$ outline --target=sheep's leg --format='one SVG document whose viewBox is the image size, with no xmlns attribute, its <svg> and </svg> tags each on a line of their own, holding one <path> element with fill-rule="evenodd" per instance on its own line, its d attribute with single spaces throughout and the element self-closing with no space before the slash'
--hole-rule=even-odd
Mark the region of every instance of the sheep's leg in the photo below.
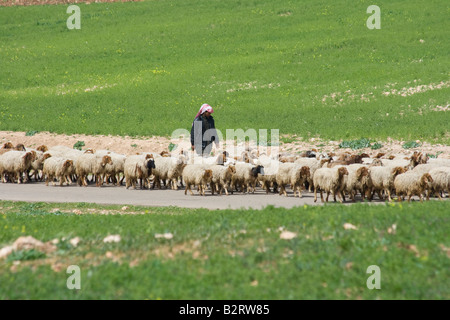
<svg viewBox="0 0 450 320">
<path fill-rule="evenodd" d="M 380 200 L 384 200 L 384 197 L 382 197 L 381 192 L 380 190 L 376 190 L 378 196 Z"/>
<path fill-rule="evenodd" d="M 217 187 L 215 183 L 211 182 L 210 185 L 211 190 L 211 194 L 214 195 L 214 191 Z"/>
<path fill-rule="evenodd" d="M 354 202 L 355 202 L 355 196 L 356 192 L 353 190 L 352 189 L 349 193 L 351 201 Z M 362 196 L 363 200 L 364 200 L 363 192 L 362 194 L 361 192 Z"/>
<path fill-rule="evenodd" d="M 338 195 L 339 195 L 341 199 L 341 203 L 346 201 L 344 192 L 341 190 Z"/>
<path fill-rule="evenodd" d="M 392 202 L 391 193 L 389 188 L 387 188 L 386 190 L 385 188 L 385 193 L 387 193 L 388 197 L 388 201 L 391 202 Z"/>
<path fill-rule="evenodd" d="M 327 191 L 326 201 L 327 203 L 329 198 L 330 192 L 331 191 Z M 336 201 L 336 200 L 335 199 L 335 201 Z"/>
<path fill-rule="evenodd" d="M 314 202 L 317 202 L 317 188 L 314 188 Z"/>
<path fill-rule="evenodd" d="M 412 195 L 409 191 L 407 194 L 408 198 L 408 202 L 411 202 L 411 199 Z"/>
<path fill-rule="evenodd" d="M 321 202 L 323 203 L 324 202 L 323 193 L 321 189 L 320 190 Z"/>
<path fill-rule="evenodd" d="M 278 186 L 277 182 L 274 182 L 273 185 L 273 193 L 277 193 L 278 191 Z"/>
<path fill-rule="evenodd" d="M 419 192 L 419 198 L 421 203 L 423 203 L 423 196 L 421 192 Z"/>
<path fill-rule="evenodd" d="M 190 184 L 186 184 L 189 190 L 191 195 L 194 195 L 193 191 L 192 193 L 191 185 Z"/>
</svg>

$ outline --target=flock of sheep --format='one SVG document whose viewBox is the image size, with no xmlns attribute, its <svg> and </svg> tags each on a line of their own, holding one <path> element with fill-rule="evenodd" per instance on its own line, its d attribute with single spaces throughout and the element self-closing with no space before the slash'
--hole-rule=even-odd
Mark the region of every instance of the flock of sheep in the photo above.
<svg viewBox="0 0 450 320">
<path fill-rule="evenodd" d="M 126 188 L 135 188 L 139 182 L 141 188 L 164 188 L 178 189 L 179 184 L 185 188 L 185 195 L 188 191 L 193 195 L 192 186 L 196 187 L 200 195 L 205 195 L 208 189 L 214 194 L 241 192 L 254 193 L 258 186 L 267 192 L 288 196 L 286 188 L 289 184 L 295 196 L 301 197 L 303 189 L 314 192 L 314 202 L 319 192 L 323 203 L 325 192 L 327 202 L 331 193 L 334 200 L 345 201 L 347 195 L 353 202 L 358 194 L 364 199 L 372 200 L 375 195 L 380 199 L 392 201 L 393 195 L 397 195 L 399 201 L 416 196 L 420 197 L 420 201 L 433 195 L 441 198 L 449 193 L 450 181 L 450 159 L 431 159 L 425 154 L 414 152 L 409 158 L 402 155 L 387 155 L 380 153 L 372 158 L 368 154 L 334 153 L 320 154 L 315 150 L 297 154 L 284 153 L 272 156 L 261 153 L 256 149 L 248 148 L 237 156 L 231 156 L 225 151 L 216 156 L 203 158 L 193 153 L 181 151 L 179 155 L 172 155 L 167 152 L 157 153 L 144 153 L 128 156 L 105 150 L 96 150 L 89 149 L 82 151 L 63 146 L 56 146 L 49 149 L 44 145 L 32 150 L 19 143 L 14 147 L 9 141 L 0 148 L 0 175 L 3 183 L 10 182 L 18 183 L 45 180 L 46 184 L 58 182 L 60 186 L 76 183 L 81 186 L 87 186 L 93 180 L 98 188 L 105 183 L 120 186 L 125 179 Z"/>
</svg>

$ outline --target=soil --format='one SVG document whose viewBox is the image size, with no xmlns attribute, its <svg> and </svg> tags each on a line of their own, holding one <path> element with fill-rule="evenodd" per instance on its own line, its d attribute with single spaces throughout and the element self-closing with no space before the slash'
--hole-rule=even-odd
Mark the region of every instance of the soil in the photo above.
<svg viewBox="0 0 450 320">
<path fill-rule="evenodd" d="M 26 136 L 26 132 L 0 131 L 0 145 L 10 141 L 13 145 L 21 143 L 30 148 L 35 148 L 41 145 L 45 145 L 49 148 L 58 145 L 63 145 L 72 148 L 79 141 L 83 141 L 85 145 L 83 149 L 91 148 L 97 150 L 105 149 L 127 155 L 135 154 L 141 152 L 156 152 L 169 151 L 169 147 L 171 143 L 177 146 L 172 153 L 177 154 L 182 150 L 189 150 L 190 144 L 188 140 L 181 140 L 173 141 L 166 137 L 160 137 L 156 136 L 148 137 L 127 137 L 104 135 L 91 136 L 79 134 L 71 135 L 58 134 L 46 132 L 39 132 L 32 136 Z M 406 149 L 402 148 L 403 141 L 388 139 L 388 141 L 382 142 L 383 148 L 375 150 L 368 148 L 353 151 L 347 148 L 339 148 L 340 141 L 326 141 L 316 138 L 312 138 L 308 141 L 295 140 L 289 143 L 281 143 L 279 151 L 294 154 L 301 152 L 315 149 L 320 152 L 331 152 L 340 153 L 344 152 L 361 153 L 363 152 L 373 156 L 381 152 L 386 153 L 386 155 L 402 155 L 409 156 L 415 151 L 423 152 L 434 155 L 439 153 L 438 158 L 445 158 L 450 159 L 450 146 L 417 141 L 421 146 L 417 148 Z M 225 141 L 220 147 L 228 147 L 234 145 L 234 141 Z M 263 153 L 265 148 L 261 148 Z"/>
</svg>

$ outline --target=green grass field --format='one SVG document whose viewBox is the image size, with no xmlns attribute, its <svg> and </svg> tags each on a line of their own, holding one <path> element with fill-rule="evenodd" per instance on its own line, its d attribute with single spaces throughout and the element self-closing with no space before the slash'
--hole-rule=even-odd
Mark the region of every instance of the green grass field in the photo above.
<svg viewBox="0 0 450 320">
<path fill-rule="evenodd" d="M 425 203 L 374 205 L 357 204 L 352 206 L 334 205 L 295 208 L 288 210 L 268 207 L 263 210 L 219 210 L 129 207 L 126 212 L 144 213 L 137 215 L 103 215 L 104 211 L 122 212 L 121 207 L 84 204 L 72 204 L 18 203 L 2 201 L 0 220 L 0 247 L 11 244 L 20 236 L 30 235 L 39 240 L 66 239 L 58 244 L 58 250 L 45 257 L 18 252 L 0 263 L 0 299 L 272 299 L 450 299 L 449 202 L 432 201 Z M 78 265 L 81 270 L 81 290 L 69 290 L 66 286 L 68 275 L 65 269 L 70 265 Z M 379 265 L 381 273 L 381 289 L 369 290 L 365 284 L 370 275 L 366 271 L 370 265 Z M 116 234 L 122 236 L 119 243 L 103 243 L 103 237 Z M 280 239 L 280 228 L 297 234 L 292 240 Z M 68 240 L 79 236 L 81 240 L 76 248 L 70 245 Z M 173 239 L 155 238 L 155 234 L 172 233 Z M 344 229 L 343 223 L 352 223 L 358 230 Z M 83 214 L 69 213 L 74 209 Z M 395 223 L 396 231 L 389 230 Z"/>
<path fill-rule="evenodd" d="M 2 7 L 0 13 L 0 128 L 6 130 L 145 136 L 152 135 L 169 135 L 175 128 L 189 128 L 195 114 L 202 103 L 208 103 L 215 108 L 216 126 L 224 131 L 228 128 L 280 129 L 280 134 L 296 134 L 305 138 L 313 136 L 334 140 L 367 137 L 374 139 L 394 138 L 448 143 L 448 112 L 432 110 L 449 104 L 450 27 L 448 20 L 450 7 L 447 1 L 377 1 L 381 10 L 381 30 L 369 30 L 366 26 L 368 1 L 281 1 L 259 0 L 252 1 L 185 0 L 181 1 L 149 1 L 134 3 L 81 4 L 81 30 L 67 30 L 67 5 L 12 7 Z M 383 93 L 427 84 L 423 92 L 407 95 Z"/>
</svg>

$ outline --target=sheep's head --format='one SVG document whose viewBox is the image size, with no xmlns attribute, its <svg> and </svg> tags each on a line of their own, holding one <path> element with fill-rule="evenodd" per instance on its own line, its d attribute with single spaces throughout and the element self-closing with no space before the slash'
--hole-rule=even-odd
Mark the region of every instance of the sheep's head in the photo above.
<svg viewBox="0 0 450 320">
<path fill-rule="evenodd" d="M 113 165 L 113 163 L 111 157 L 107 155 L 103 156 L 101 164 L 103 167 L 107 165 L 108 164 Z"/>
<path fill-rule="evenodd" d="M 63 167 L 65 168 L 69 168 L 73 166 L 73 160 L 66 160 L 64 163 Z"/>
<path fill-rule="evenodd" d="M 205 180 L 209 181 L 211 180 L 213 175 L 212 170 L 208 170 L 210 169 L 206 170 L 205 169 L 204 178 Z"/>
<path fill-rule="evenodd" d="M 309 178 L 310 176 L 310 168 L 307 166 L 302 166 L 301 170 L 300 171 L 300 176 L 304 178 Z"/>
<path fill-rule="evenodd" d="M 94 154 L 95 152 L 95 150 L 90 148 L 88 149 L 87 149 L 83 152 L 86 154 Z"/>
<path fill-rule="evenodd" d="M 251 172 L 253 177 L 257 177 L 258 175 L 259 174 L 264 175 L 264 167 L 260 165 L 259 165 L 255 167 L 252 167 Z"/>
<path fill-rule="evenodd" d="M 379 153 L 373 158 L 378 159 L 379 159 L 385 155 L 387 153 L 380 153 L 382 152 Z"/>
<path fill-rule="evenodd" d="M 160 156 L 165 157 L 170 157 L 170 153 L 167 151 L 162 151 L 160 154 Z"/>
<path fill-rule="evenodd" d="M 32 163 L 30 162 L 34 161 L 35 156 L 34 156 L 32 152 L 26 152 L 24 156 L 23 157 L 25 163 Z"/>
<path fill-rule="evenodd" d="M 368 168 L 364 167 L 362 167 L 358 169 L 356 173 L 357 180 L 359 180 L 359 181 L 364 177 L 369 175 L 369 171 Z"/>
<path fill-rule="evenodd" d="M 405 172 L 406 172 L 405 168 L 403 167 L 397 167 L 393 168 L 391 172 L 394 177 L 396 177 L 396 176 Z"/>
<path fill-rule="evenodd" d="M 3 145 L 3 149 L 13 149 L 14 147 L 12 143 L 11 142 L 7 142 Z"/>
<path fill-rule="evenodd" d="M 422 153 L 418 153 L 416 150 L 410 158 L 409 157 L 410 161 L 410 166 L 413 167 L 417 166 L 419 163 L 419 158 L 421 157 Z"/>
<path fill-rule="evenodd" d="M 149 159 L 146 164 L 146 168 L 147 168 L 148 175 L 151 175 L 152 174 L 152 170 L 156 168 L 154 159 L 153 158 L 149 158 Z"/>
<path fill-rule="evenodd" d="M 36 150 L 46 153 L 44 152 L 47 152 L 48 151 L 48 147 L 46 145 L 42 145 L 36 148 Z"/>
<path fill-rule="evenodd" d="M 383 164 L 381 160 L 382 159 L 374 159 L 371 164 L 370 166 L 383 166 Z"/>
<path fill-rule="evenodd" d="M 44 153 L 43 160 L 44 161 L 49 158 L 53 156 L 52 155 L 48 153 L 46 153 L 45 155 Z"/>
<path fill-rule="evenodd" d="M 231 165 L 227 167 L 229 168 L 227 169 L 229 173 L 233 174 L 237 173 L 236 172 L 235 166 Z"/>
<path fill-rule="evenodd" d="M 328 163 L 332 160 L 330 159 L 324 159 L 320 160 L 320 167 L 321 167 L 326 163 Z"/>
<path fill-rule="evenodd" d="M 342 167 L 338 168 L 338 170 L 339 176 L 348 175 L 348 171 L 347 168 L 343 167 Z"/>
<path fill-rule="evenodd" d="M 430 174 L 429 173 L 425 173 L 421 178 L 422 185 L 426 185 L 428 183 L 433 182 L 433 180 Z"/>
<path fill-rule="evenodd" d="M 146 160 L 151 159 L 153 159 L 153 155 L 151 154 L 147 154 L 145 157 Z"/>
<path fill-rule="evenodd" d="M 428 162 L 429 158 L 428 154 L 421 154 L 423 155 L 419 156 L 418 161 L 419 164 L 426 164 Z"/>
<path fill-rule="evenodd" d="M 26 151 L 26 149 L 24 145 L 20 143 L 19 145 L 18 143 L 14 149 L 18 151 Z"/>
<path fill-rule="evenodd" d="M 224 164 L 226 161 L 226 157 L 225 153 L 221 153 L 223 154 L 219 154 L 216 160 L 216 164 L 219 165 L 224 165 Z"/>
</svg>

